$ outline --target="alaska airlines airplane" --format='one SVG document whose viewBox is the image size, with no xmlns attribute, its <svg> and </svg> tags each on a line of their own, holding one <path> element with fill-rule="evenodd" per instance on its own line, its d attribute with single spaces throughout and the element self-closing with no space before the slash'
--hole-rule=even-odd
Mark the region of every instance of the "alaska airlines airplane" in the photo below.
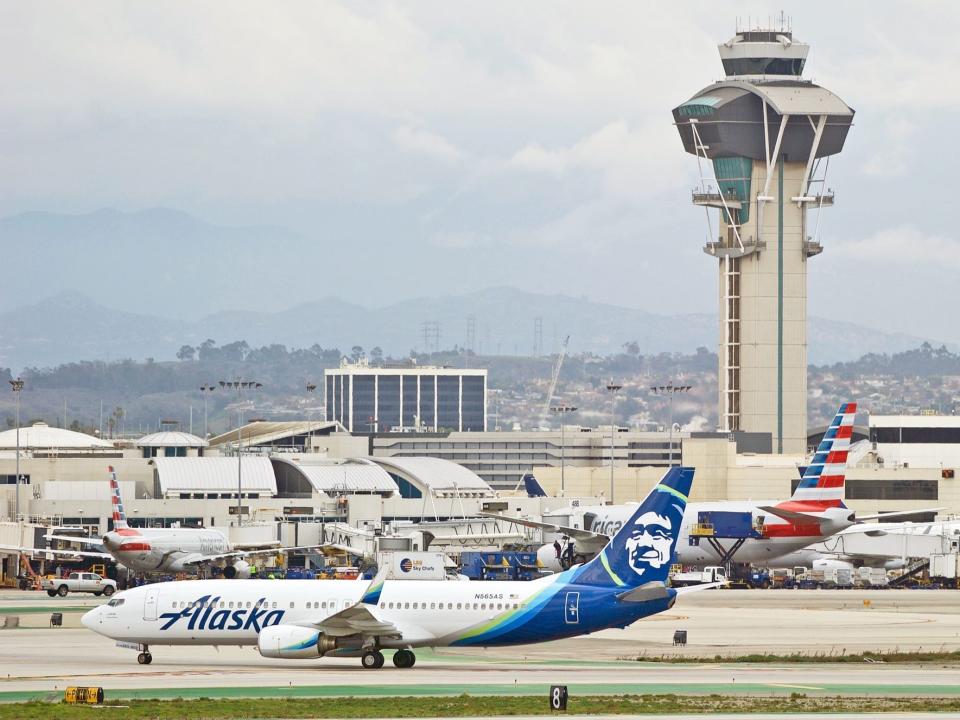
<svg viewBox="0 0 960 720">
<path fill-rule="evenodd" d="M 392 662 L 402 669 L 415 665 L 415 647 L 516 645 L 534 643 L 587 634 L 609 628 L 621 628 L 671 607 L 679 593 L 718 585 L 673 589 L 666 584 L 694 471 L 689 468 L 671 468 L 598 555 L 587 564 L 532 581 L 465 582 L 384 580 L 384 570 L 370 583 L 363 580 L 328 581 L 208 580 L 159 583 L 124 591 L 82 617 L 85 627 L 139 650 L 138 662 L 151 663 L 151 645 L 257 645 L 263 658 L 312 659 L 325 656 L 360 656 L 363 668 L 381 668 L 385 662 L 381 649 L 397 649 Z"/>
<path fill-rule="evenodd" d="M 244 546 L 243 549 L 232 546 L 225 534 L 220 530 L 200 528 L 132 528 L 127 523 L 117 475 L 113 467 L 109 467 L 113 528 L 99 540 L 52 534 L 46 536 L 48 540 L 57 540 L 102 545 L 106 552 L 75 551 L 49 549 L 43 551 L 58 554 L 111 559 L 135 572 L 168 574 L 198 570 L 201 565 L 221 565 L 223 574 L 227 578 L 250 577 L 250 565 L 246 559 L 258 555 L 274 555 L 295 550 L 311 549 L 316 546 L 282 547 L 277 543 Z"/>
<path fill-rule="evenodd" d="M 826 432 L 792 497 L 787 501 L 730 501 L 687 504 L 677 550 L 677 562 L 686 565 L 709 565 L 724 564 L 729 561 L 762 565 L 831 536 L 858 521 L 853 511 L 843 504 L 846 464 L 857 406 L 855 402 L 842 405 Z M 605 545 L 609 536 L 617 532 L 635 510 L 634 504 L 577 508 L 583 519 L 583 527 L 579 528 L 550 523 L 547 517 L 540 522 L 496 516 L 523 525 L 550 530 L 566 536 L 574 542 L 575 560 L 580 561 L 593 556 Z M 708 530 L 699 526 L 701 513 L 750 513 L 751 529 L 746 538 L 711 537 Z M 538 552 L 538 559 L 547 568 L 559 570 L 561 566 L 553 545 L 544 545 Z M 527 491 L 536 493 L 538 486 L 532 488 L 528 483 Z"/>
</svg>

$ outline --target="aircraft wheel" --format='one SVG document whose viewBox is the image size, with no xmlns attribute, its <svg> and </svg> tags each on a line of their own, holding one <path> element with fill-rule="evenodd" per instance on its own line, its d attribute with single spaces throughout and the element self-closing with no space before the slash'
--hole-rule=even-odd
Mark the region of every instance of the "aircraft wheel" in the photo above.
<svg viewBox="0 0 960 720">
<path fill-rule="evenodd" d="M 149 665 L 152 661 L 152 654 L 148 652 L 143 652 L 138 655 L 137 659 L 139 664 L 144 665 Z"/>
<path fill-rule="evenodd" d="M 411 668 L 414 666 L 416 659 L 414 653 L 407 649 L 401 649 L 396 652 L 393 657 L 393 661 L 395 666 L 402 669 Z"/>
<path fill-rule="evenodd" d="M 382 667 L 385 661 L 384 657 L 380 651 L 368 651 L 363 654 L 361 658 L 361 664 L 364 669 L 378 669 Z"/>
</svg>

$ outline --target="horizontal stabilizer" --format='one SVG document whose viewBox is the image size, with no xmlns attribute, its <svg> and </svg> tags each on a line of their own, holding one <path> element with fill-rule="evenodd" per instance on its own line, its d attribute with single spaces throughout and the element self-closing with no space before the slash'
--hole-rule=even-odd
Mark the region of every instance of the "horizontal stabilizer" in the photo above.
<svg viewBox="0 0 960 720">
<path fill-rule="evenodd" d="M 775 506 L 761 506 L 759 509 L 777 516 L 789 522 L 805 524 L 814 524 L 818 525 L 822 522 L 823 518 L 809 514 L 786 510 Z"/>
<path fill-rule="evenodd" d="M 728 584 L 725 580 L 721 582 L 703 583 L 676 588 L 677 595 L 707 590 L 726 586 Z"/>
<path fill-rule="evenodd" d="M 645 602 L 662 599 L 669 597 L 669 591 L 663 582 L 653 581 L 619 594 L 617 595 L 617 599 L 622 602 L 630 602 L 634 603 Z"/>
</svg>

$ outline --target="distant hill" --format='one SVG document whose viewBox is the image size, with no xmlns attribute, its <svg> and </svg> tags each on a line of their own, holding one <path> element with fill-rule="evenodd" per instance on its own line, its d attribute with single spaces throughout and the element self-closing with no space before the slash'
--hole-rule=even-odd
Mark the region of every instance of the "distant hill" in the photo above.
<svg viewBox="0 0 960 720">
<path fill-rule="evenodd" d="M 18 370 L 26 366 L 45 367 L 78 360 L 145 359 L 173 359 L 181 345 L 198 345 L 209 337 L 221 344 L 245 339 L 252 347 L 276 343 L 292 347 L 320 346 L 348 351 L 354 345 L 382 348 L 385 353 L 400 357 L 412 349 L 423 349 L 421 324 L 427 320 L 440 322 L 440 348 L 466 345 L 467 316 L 476 317 L 476 350 L 484 354 L 529 355 L 533 349 L 535 318 L 542 318 L 544 353 L 552 353 L 565 335 L 570 334 L 570 352 L 591 352 L 603 355 L 621 351 L 625 342 L 636 342 L 640 353 L 691 352 L 702 346 L 715 351 L 717 340 L 717 320 L 709 314 L 667 316 L 560 295 L 541 295 L 510 288 L 495 288 L 464 295 L 406 300 L 387 307 L 366 308 L 330 297 L 277 312 L 226 311 L 192 320 L 137 314 L 106 307 L 73 290 L 0 314 L 0 365 Z M 918 347 L 926 338 L 881 332 L 846 322 L 811 317 L 809 333 L 811 364 L 822 364 L 852 360 L 871 352 L 892 353 Z"/>
</svg>

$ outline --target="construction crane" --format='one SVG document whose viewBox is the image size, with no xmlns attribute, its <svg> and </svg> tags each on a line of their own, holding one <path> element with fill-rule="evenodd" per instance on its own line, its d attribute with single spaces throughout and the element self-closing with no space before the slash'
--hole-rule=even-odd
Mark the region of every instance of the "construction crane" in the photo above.
<svg viewBox="0 0 960 720">
<path fill-rule="evenodd" d="M 566 335 L 553 368 L 552 376 L 541 418 L 541 426 L 545 426 L 550 412 L 551 405 L 557 386 L 561 369 L 566 355 L 570 336 Z"/>
</svg>

